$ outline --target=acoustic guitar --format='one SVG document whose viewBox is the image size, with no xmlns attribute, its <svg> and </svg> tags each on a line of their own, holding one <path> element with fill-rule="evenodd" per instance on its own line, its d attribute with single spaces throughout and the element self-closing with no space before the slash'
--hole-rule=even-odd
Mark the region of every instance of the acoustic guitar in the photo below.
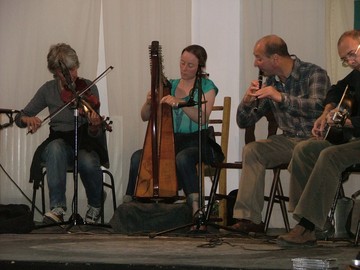
<svg viewBox="0 0 360 270">
<path fill-rule="evenodd" d="M 346 120 L 353 112 L 354 104 L 355 104 L 355 100 L 352 96 L 347 93 L 348 86 L 346 86 L 345 90 L 333 116 L 332 120 L 334 121 L 334 125 L 328 125 L 324 138 L 333 144 L 342 144 L 347 142 L 353 138 L 353 128 L 344 127 Z"/>
</svg>

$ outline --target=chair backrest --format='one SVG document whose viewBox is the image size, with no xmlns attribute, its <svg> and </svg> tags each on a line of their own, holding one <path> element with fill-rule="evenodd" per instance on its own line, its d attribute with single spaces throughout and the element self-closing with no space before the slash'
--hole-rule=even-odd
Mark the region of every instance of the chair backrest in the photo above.
<svg viewBox="0 0 360 270">
<path fill-rule="evenodd" d="M 231 97 L 226 96 L 228 97 L 224 97 L 223 105 L 217 105 L 213 106 L 213 108 L 209 121 L 209 126 L 213 126 L 215 131 L 215 136 L 216 140 L 220 145 L 225 156 L 225 158 L 224 162 L 226 162 L 227 158 L 228 146 L 229 137 L 230 121 L 231 101 Z"/>
<path fill-rule="evenodd" d="M 224 97 L 223 104 L 214 106 L 209 120 L 209 126 L 213 126 L 215 131 L 215 138 L 218 143 L 219 142 L 225 157 L 224 162 L 227 162 L 228 146 L 229 137 L 230 123 L 231 97 Z M 226 194 L 227 185 L 226 180 L 226 170 L 222 170 L 219 179 L 219 193 Z M 203 176 L 202 180 L 204 185 L 204 177 L 213 177 L 215 172 L 214 168 L 208 165 L 202 166 L 203 170 Z M 220 215 L 225 212 L 226 208 L 226 204 L 225 200 L 221 200 L 219 206 L 219 211 Z"/>
<path fill-rule="evenodd" d="M 273 111 L 269 111 L 265 116 L 268 122 L 268 137 L 276 134 L 278 127 L 278 125 L 272 112 Z M 249 143 L 250 142 L 255 141 L 255 125 L 245 128 L 245 144 Z"/>
</svg>

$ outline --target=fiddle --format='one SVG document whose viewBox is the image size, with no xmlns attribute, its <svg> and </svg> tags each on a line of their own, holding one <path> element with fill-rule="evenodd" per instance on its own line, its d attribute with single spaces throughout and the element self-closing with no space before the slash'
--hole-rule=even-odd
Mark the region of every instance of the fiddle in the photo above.
<svg viewBox="0 0 360 270">
<path fill-rule="evenodd" d="M 109 118 L 104 119 L 97 111 L 99 109 L 100 105 L 99 99 L 89 91 L 90 87 L 94 85 L 94 83 L 88 86 L 85 80 L 80 78 L 76 78 L 75 82 L 72 81 L 69 70 L 63 62 L 59 60 L 59 65 L 62 73 L 66 81 L 64 88 L 61 92 L 61 97 L 62 101 L 66 104 L 74 103 L 80 97 L 79 101 L 82 107 L 79 111 L 80 114 L 84 116 L 90 111 L 96 113 L 104 124 L 105 129 L 111 132 L 112 130 L 111 126 L 107 122 Z"/>
<path fill-rule="evenodd" d="M 80 114 L 84 115 L 88 110 L 98 110 L 100 107 L 100 103 L 98 98 L 89 91 L 88 90 L 88 86 L 85 80 L 78 77 L 75 81 L 75 92 L 66 85 L 60 94 L 61 98 L 64 103 L 74 102 L 76 98 L 75 94 L 79 94 L 83 92 L 85 90 L 84 94 L 83 94 L 81 102 L 84 107 L 87 107 L 82 109 L 80 113 Z"/>
</svg>

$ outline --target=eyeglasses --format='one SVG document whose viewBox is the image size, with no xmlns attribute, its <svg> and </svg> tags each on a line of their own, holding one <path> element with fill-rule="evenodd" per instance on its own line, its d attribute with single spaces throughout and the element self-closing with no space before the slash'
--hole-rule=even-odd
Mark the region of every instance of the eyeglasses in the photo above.
<svg viewBox="0 0 360 270">
<path fill-rule="evenodd" d="M 348 63 L 350 60 L 353 61 L 355 60 L 357 56 L 357 52 L 359 51 L 360 45 L 360 44 L 359 44 L 356 50 L 354 51 L 356 52 L 351 52 L 351 51 L 343 58 L 341 58 L 342 64 L 344 67 L 348 67 L 349 65 Z"/>
</svg>

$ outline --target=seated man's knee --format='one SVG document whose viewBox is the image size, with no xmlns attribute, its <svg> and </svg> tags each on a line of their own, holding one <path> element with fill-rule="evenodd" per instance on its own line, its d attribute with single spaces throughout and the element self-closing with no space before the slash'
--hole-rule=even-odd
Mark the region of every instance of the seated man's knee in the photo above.
<svg viewBox="0 0 360 270">
<path fill-rule="evenodd" d="M 299 159 L 312 157 L 320 155 L 327 146 L 327 144 L 323 142 L 325 142 L 326 141 L 312 140 L 306 140 L 298 143 L 294 148 L 293 154 L 293 158 L 299 158 Z"/>
<path fill-rule="evenodd" d="M 299 143 L 295 145 L 293 152 L 293 156 L 301 155 L 301 153 L 304 153 L 305 149 L 309 147 L 311 147 L 309 143 L 309 141 L 303 141 L 299 142 Z"/>
<path fill-rule="evenodd" d="M 260 147 L 259 142 L 258 144 L 255 140 L 255 142 L 252 142 L 245 145 L 243 149 L 243 156 L 246 156 L 253 155 L 258 152 L 258 148 Z"/>
<path fill-rule="evenodd" d="M 338 162 L 343 159 L 342 158 L 341 151 L 339 153 L 339 150 L 335 147 L 329 147 L 322 150 L 319 155 L 319 160 L 328 160 L 332 162 Z"/>
</svg>

